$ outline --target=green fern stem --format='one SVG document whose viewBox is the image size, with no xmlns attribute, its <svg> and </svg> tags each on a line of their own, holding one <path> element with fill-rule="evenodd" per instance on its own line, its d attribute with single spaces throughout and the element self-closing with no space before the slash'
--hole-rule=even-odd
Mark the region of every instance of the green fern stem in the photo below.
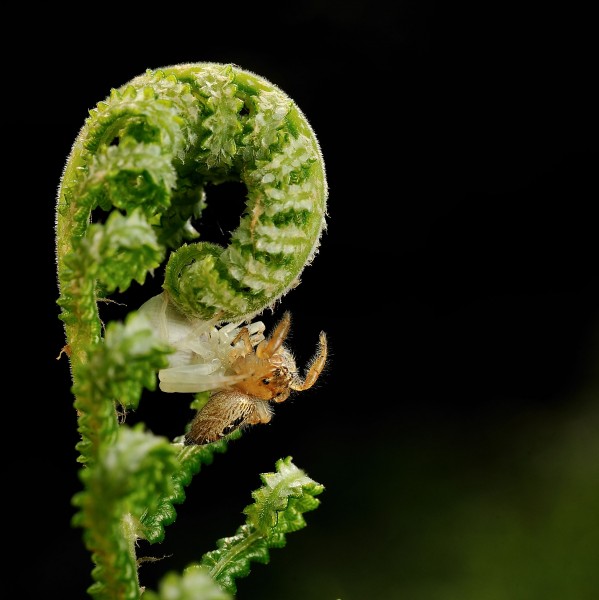
<svg viewBox="0 0 599 600">
<path fill-rule="evenodd" d="M 241 537 L 237 543 L 229 549 L 209 571 L 210 576 L 217 581 L 220 579 L 221 575 L 230 565 L 235 563 L 239 558 L 248 554 L 249 549 L 252 547 L 265 536 L 256 530 L 251 533 L 248 533 L 245 537 Z"/>
<path fill-rule="evenodd" d="M 80 474 L 85 489 L 72 499 L 79 511 L 74 518 L 74 523 L 84 529 L 84 541 L 91 552 L 95 567 L 92 572 L 94 583 L 88 590 L 90 594 L 101 600 L 133 600 L 139 598 L 141 593 L 137 574 L 136 541 L 144 535 L 140 517 L 145 511 L 154 509 L 159 497 L 172 494 L 172 476 L 178 469 L 174 446 L 165 439 L 143 431 L 140 427 L 133 429 L 122 426 L 111 445 L 104 445 L 94 466 L 82 470 Z"/>
</svg>

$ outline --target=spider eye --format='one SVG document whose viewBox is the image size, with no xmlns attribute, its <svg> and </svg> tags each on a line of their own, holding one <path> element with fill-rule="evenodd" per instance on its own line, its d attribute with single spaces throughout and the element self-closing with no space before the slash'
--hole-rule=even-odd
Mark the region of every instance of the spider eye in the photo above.
<svg viewBox="0 0 599 600">
<path fill-rule="evenodd" d="M 271 379 L 269 378 L 264 378 L 263 380 L 262 378 L 262 383 L 266 385 L 269 385 L 271 381 Z"/>
</svg>

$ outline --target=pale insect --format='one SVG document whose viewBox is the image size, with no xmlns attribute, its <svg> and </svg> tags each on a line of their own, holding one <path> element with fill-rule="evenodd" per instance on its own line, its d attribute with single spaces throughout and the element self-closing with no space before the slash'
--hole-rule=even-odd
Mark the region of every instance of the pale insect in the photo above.
<svg viewBox="0 0 599 600">
<path fill-rule="evenodd" d="M 206 444 L 217 440 L 240 428 L 260 423 L 268 423 L 272 417 L 271 401 L 278 403 L 285 401 L 293 391 L 304 391 L 313 386 L 323 370 L 327 359 L 327 338 L 324 332 L 320 333 L 317 352 L 311 360 L 305 378 L 300 377 L 292 352 L 283 344 L 290 331 L 291 315 L 287 311 L 268 339 L 264 337 L 265 325 L 259 321 L 246 325 L 231 323 L 218 328 L 215 321 L 191 320 L 180 313 L 171 305 L 166 294 L 162 293 L 144 304 L 139 310 L 148 317 L 163 339 L 177 350 L 169 358 L 169 367 L 159 371 L 160 389 L 166 392 L 180 392 L 195 393 L 205 391 L 212 392 L 208 401 L 197 413 L 185 438 L 185 444 Z"/>
</svg>

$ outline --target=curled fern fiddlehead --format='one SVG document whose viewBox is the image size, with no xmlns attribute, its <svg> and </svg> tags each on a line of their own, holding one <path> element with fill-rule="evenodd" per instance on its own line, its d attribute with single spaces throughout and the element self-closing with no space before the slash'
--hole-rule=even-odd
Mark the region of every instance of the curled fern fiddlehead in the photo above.
<svg viewBox="0 0 599 600">
<path fill-rule="evenodd" d="M 97 207 L 107 210 L 114 207 L 129 214 L 137 209 L 140 223 L 148 224 L 153 237 L 133 278 L 143 283 L 144 272 L 157 267 L 165 248 L 179 248 L 169 257 L 164 286 L 177 306 L 187 314 L 206 319 L 218 314 L 224 321 L 251 317 L 270 305 L 292 287 L 317 250 L 325 222 L 327 187 L 321 152 L 316 137 L 300 109 L 282 91 L 260 77 L 229 65 L 202 64 L 176 66 L 157 71 L 150 71 L 115 91 L 92 111 L 75 143 L 61 181 L 57 228 L 62 317 L 67 325 L 83 316 L 93 316 L 94 289 L 85 289 L 79 268 L 67 259 L 73 249 L 78 253 L 87 230 L 91 211 Z M 186 243 L 198 235 L 191 221 L 200 216 L 206 202 L 204 187 L 232 180 L 244 182 L 248 191 L 245 211 L 227 249 L 207 242 Z M 105 282 L 109 289 L 127 289 L 128 283 L 109 276 Z M 92 339 L 99 335 L 97 326 L 86 334 Z M 126 247 L 114 252 L 127 256 Z"/>
<path fill-rule="evenodd" d="M 73 500 L 79 511 L 73 521 L 82 528 L 95 565 L 90 593 L 102 599 L 138 598 L 142 592 L 136 575 L 135 540 L 160 541 L 175 516 L 173 505 L 184 500 L 183 488 L 204 463 L 210 463 L 213 452 L 226 449 L 226 439 L 210 447 L 182 450 L 164 438 L 120 422 L 118 410 L 136 409 L 144 388 L 155 389 L 157 371 L 167 365 L 167 355 L 172 351 L 141 312 L 131 311 L 124 323 L 101 323 L 97 302 L 114 292 L 124 292 L 166 262 L 164 288 L 174 306 L 187 316 L 224 322 L 247 320 L 275 303 L 298 282 L 302 271 L 317 252 L 326 217 L 327 186 L 322 156 L 314 133 L 297 105 L 268 80 L 232 65 L 198 62 L 149 71 L 115 90 L 91 111 L 73 145 L 60 182 L 56 211 L 56 242 L 60 316 L 64 324 L 81 439 L 79 448 L 83 489 Z M 227 248 L 202 240 L 195 225 L 207 204 L 206 185 L 238 180 L 247 187 L 246 206 Z M 167 585 L 186 587 L 203 578 L 192 575 L 179 578 L 172 576 Z"/>
</svg>

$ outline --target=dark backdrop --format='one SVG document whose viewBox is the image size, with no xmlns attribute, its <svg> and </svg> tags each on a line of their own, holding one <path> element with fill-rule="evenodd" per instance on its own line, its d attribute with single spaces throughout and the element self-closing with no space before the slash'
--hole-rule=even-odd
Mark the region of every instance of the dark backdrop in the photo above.
<svg viewBox="0 0 599 600">
<path fill-rule="evenodd" d="M 599 588 L 595 559 L 599 552 L 599 420 L 597 332 L 598 319 L 595 139 L 591 135 L 589 18 L 572 5 L 532 8 L 524 4 L 450 8 L 431 2 L 398 1 L 389 6 L 373 2 L 333 2 L 215 9 L 212 15 L 179 6 L 176 14 L 122 15 L 105 8 L 37 33 L 23 30 L 23 43 L 38 49 L 36 61 L 25 68 L 37 96 L 23 123 L 47 141 L 26 164 L 35 171 L 27 180 L 27 196 L 37 204 L 30 217 L 41 265 L 32 278 L 43 341 L 18 353 L 33 406 L 21 460 L 38 507 L 25 552 L 38 542 L 30 584 L 31 598 L 47 592 L 65 598 L 84 598 L 92 567 L 79 530 L 71 528 L 71 497 L 79 488 L 74 446 L 78 439 L 67 360 L 55 360 L 64 341 L 56 300 L 53 224 L 56 191 L 67 154 L 88 112 L 111 91 L 148 68 L 195 61 L 232 62 L 271 80 L 295 100 L 316 131 L 324 156 L 330 189 L 328 226 L 318 256 L 274 314 L 263 315 L 269 327 L 289 308 L 294 316 L 291 344 L 301 365 L 311 357 L 321 328 L 329 334 L 332 359 L 318 386 L 277 407 L 272 424 L 253 428 L 194 479 L 163 544 L 139 552 L 166 559 L 141 566 L 142 582 L 152 588 L 164 572 L 185 567 L 238 527 L 262 472 L 271 471 L 277 459 L 288 455 L 326 488 L 319 510 L 307 514 L 308 528 L 289 536 L 286 549 L 271 551 L 271 565 L 254 565 L 250 577 L 239 581 L 239 598 L 341 600 L 591 599 Z M 178 435 L 190 415 L 185 399 L 148 395 L 131 421 L 144 420 L 154 433 Z M 211 189 L 206 236 L 217 241 L 236 224 L 244 194 L 237 185 Z"/>
</svg>

